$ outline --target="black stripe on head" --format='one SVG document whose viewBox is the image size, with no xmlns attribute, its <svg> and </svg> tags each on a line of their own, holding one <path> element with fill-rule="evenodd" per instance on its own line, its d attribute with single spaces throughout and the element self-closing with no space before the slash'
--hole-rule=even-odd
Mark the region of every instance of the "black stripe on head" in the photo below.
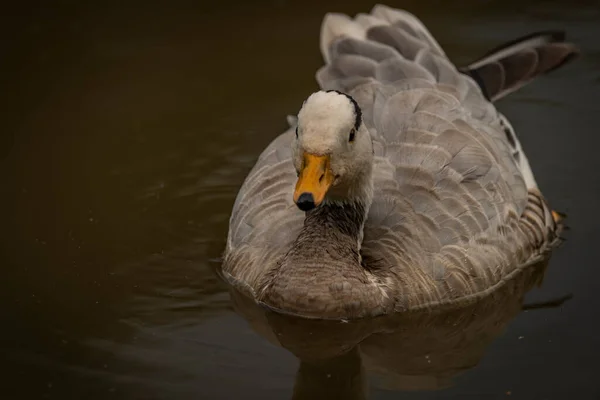
<svg viewBox="0 0 600 400">
<path fill-rule="evenodd" d="M 353 97 L 345 93 L 341 92 L 337 90 L 328 90 L 327 93 L 334 92 L 341 95 L 345 96 L 349 99 L 352 104 L 354 108 L 355 114 L 355 119 L 354 128 L 358 131 L 359 128 L 362 122 L 362 112 L 358 104 L 354 99 Z"/>
</svg>

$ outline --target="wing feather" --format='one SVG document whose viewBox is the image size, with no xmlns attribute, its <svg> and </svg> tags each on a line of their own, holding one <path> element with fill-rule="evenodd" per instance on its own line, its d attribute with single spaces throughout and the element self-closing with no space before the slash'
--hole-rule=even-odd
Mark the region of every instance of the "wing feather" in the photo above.
<svg viewBox="0 0 600 400">
<path fill-rule="evenodd" d="M 317 81 L 323 89 L 336 89 L 351 94 L 361 107 L 374 147 L 374 198 L 365 227 L 361 251 L 366 267 L 376 278 L 393 285 L 396 310 L 415 309 L 468 298 L 488 292 L 523 267 L 538 259 L 557 243 L 560 228 L 539 191 L 525 155 L 512 127 L 490 102 L 522 86 L 534 78 L 567 62 L 576 52 L 575 47 L 564 42 L 564 36 L 548 33 L 522 38 L 497 49 L 464 68 L 456 68 L 424 25 L 411 13 L 378 5 L 368 14 L 360 14 L 354 19 L 342 14 L 328 14 L 322 23 L 320 43 L 325 65 L 317 71 Z M 304 215 L 296 208 L 291 199 L 296 176 L 291 162 L 290 143 L 294 134 L 292 128 L 273 141 L 261 155 L 240 190 L 232 213 L 226 253 L 225 274 L 241 287 L 253 289 L 264 274 L 287 251 L 302 225 Z"/>
</svg>

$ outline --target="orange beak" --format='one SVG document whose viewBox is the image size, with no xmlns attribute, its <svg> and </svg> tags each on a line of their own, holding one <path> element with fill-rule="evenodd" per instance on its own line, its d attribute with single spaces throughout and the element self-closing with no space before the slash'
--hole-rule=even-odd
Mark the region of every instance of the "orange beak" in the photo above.
<svg viewBox="0 0 600 400">
<path fill-rule="evenodd" d="M 330 155 L 325 155 L 321 156 L 308 153 L 303 153 L 303 163 L 295 189 L 294 194 L 294 201 L 302 211 L 307 211 L 321 204 L 327 192 L 334 180 L 334 175 L 330 168 Z"/>
</svg>

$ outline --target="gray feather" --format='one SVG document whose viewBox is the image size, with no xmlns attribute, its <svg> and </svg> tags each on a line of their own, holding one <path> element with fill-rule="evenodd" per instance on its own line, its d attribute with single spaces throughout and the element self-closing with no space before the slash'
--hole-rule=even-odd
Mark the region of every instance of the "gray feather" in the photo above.
<svg viewBox="0 0 600 400">
<path fill-rule="evenodd" d="M 286 253 L 294 250 L 292 243 L 299 234 L 305 216 L 291 201 L 296 178 L 289 148 L 293 134 L 291 129 L 273 141 L 261 155 L 240 190 L 233 209 L 223 269 L 232 281 L 256 294 L 271 282 L 300 297 L 275 298 L 288 305 L 294 302 L 324 313 L 345 313 L 347 317 L 378 315 L 385 312 L 411 310 L 457 303 L 482 296 L 504 284 L 532 262 L 538 261 L 556 245 L 562 225 L 555 220 L 545 200 L 538 190 L 526 157 L 511 126 L 490 102 L 522 86 L 532 79 L 565 63 L 575 52 L 574 47 L 553 35 L 538 35 L 516 41 L 492 52 L 460 71 L 447 59 L 442 49 L 419 20 L 410 13 L 377 5 L 369 15 L 362 14 L 355 20 L 336 14 L 326 17 L 322 28 L 321 45 L 326 63 L 316 74 L 321 88 L 341 90 L 351 95 L 362 108 L 364 122 L 373 140 L 374 156 L 374 199 L 364 226 L 364 237 L 360 251 L 364 268 L 353 271 L 333 259 L 319 266 L 317 275 L 296 265 L 293 275 L 312 286 L 295 285 L 289 276 L 274 277 L 275 267 Z M 331 297 L 331 282 L 342 270 L 346 284 L 335 285 L 335 301 Z M 325 240 L 324 246 L 334 254 L 340 249 Z"/>
</svg>

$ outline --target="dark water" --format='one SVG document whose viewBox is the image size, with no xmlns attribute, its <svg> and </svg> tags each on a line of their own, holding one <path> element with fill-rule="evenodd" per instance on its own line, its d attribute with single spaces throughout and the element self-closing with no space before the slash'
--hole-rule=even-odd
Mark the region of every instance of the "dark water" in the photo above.
<svg viewBox="0 0 600 400">
<path fill-rule="evenodd" d="M 528 292 L 526 302 L 538 302 L 572 293 L 574 298 L 558 308 L 517 312 L 526 283 L 480 309 L 445 315 L 441 320 L 387 321 L 345 329 L 296 325 L 254 313 L 237 302 L 237 308 L 256 317 L 252 325 L 233 311 L 229 293 L 213 274 L 226 237 L 228 216 L 238 188 L 260 151 L 286 126 L 285 116 L 296 112 L 305 96 L 316 89 L 313 76 L 321 61 L 318 49 L 319 25 L 324 12 L 334 10 L 352 13 L 370 10 L 371 2 L 292 2 L 282 0 L 253 2 L 169 3 L 55 2 L 2 10 L 0 75 L 2 128 L 0 146 L 1 212 L 0 345 L 0 394 L 6 399 L 168 399 L 293 398 L 313 398 L 317 392 L 325 399 L 343 391 L 348 399 L 368 390 L 371 399 L 500 399 L 600 399 L 600 335 L 596 331 L 600 274 L 595 248 L 600 238 L 600 184 L 597 140 L 600 110 L 600 3 L 596 1 L 466 1 L 460 3 L 424 0 L 389 3 L 409 9 L 423 19 L 456 62 L 465 62 L 503 41 L 536 30 L 563 27 L 583 51 L 583 58 L 503 100 L 500 105 L 519 133 L 542 190 L 554 206 L 569 215 L 569 241 L 553 255 L 541 287 Z M 363 365 L 356 349 L 331 360 L 300 363 L 292 354 L 267 340 L 284 343 L 293 350 L 335 355 L 327 340 L 332 337 L 345 344 L 339 355 L 374 331 L 380 335 L 364 343 Z M 452 385 L 438 391 L 398 391 L 444 385 Z M 439 347 L 456 338 L 447 350 Z"/>
</svg>

